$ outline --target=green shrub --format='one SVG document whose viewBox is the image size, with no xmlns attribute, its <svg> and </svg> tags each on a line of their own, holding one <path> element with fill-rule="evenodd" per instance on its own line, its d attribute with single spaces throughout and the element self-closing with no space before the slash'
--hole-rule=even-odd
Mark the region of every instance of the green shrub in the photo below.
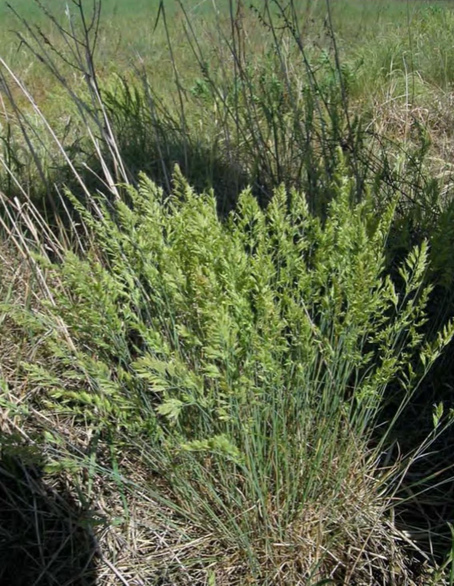
<svg viewBox="0 0 454 586">
<path fill-rule="evenodd" d="M 85 255 L 68 251 L 59 265 L 40 260 L 49 272 L 49 298 L 33 311 L 14 315 L 30 332 L 48 362 L 24 364 L 30 383 L 41 388 L 40 404 L 90 428 L 117 453 L 129 454 L 159 478 L 146 486 L 167 516 L 171 510 L 187 523 L 180 537 L 187 542 L 199 535 L 209 542 L 205 553 L 188 548 L 183 554 L 187 567 L 208 568 L 219 583 L 312 584 L 323 578 L 366 580 L 369 564 L 384 540 L 401 573 L 407 571 L 385 515 L 395 486 L 387 485 L 377 463 L 396 418 L 453 332 L 451 325 L 429 344 L 420 333 L 430 288 L 424 285 L 428 251 L 426 244 L 414 249 L 399 269 L 399 289 L 385 273 L 385 244 L 395 205 L 378 219 L 369 200 L 353 206 L 355 184 L 346 174 L 339 154 L 338 171 L 331 189 L 337 193 L 324 222 L 309 213 L 305 195 L 279 187 L 267 209 L 261 209 L 249 191 L 241 193 L 238 209 L 222 222 L 217 215 L 214 193 L 195 194 L 177 170 L 173 178 L 173 194 L 168 197 L 143 175 L 139 189 L 126 188 L 128 202 L 92 199 L 89 212 L 74 201 L 92 238 Z M 374 431 L 387 394 L 399 385 L 403 399 L 387 428 L 378 435 Z M 376 561 L 377 572 L 389 573 L 388 561 L 383 565 Z M 171 555 L 167 557 L 168 571 L 177 569 Z M 374 435 L 376 449 L 367 445 Z"/>
</svg>

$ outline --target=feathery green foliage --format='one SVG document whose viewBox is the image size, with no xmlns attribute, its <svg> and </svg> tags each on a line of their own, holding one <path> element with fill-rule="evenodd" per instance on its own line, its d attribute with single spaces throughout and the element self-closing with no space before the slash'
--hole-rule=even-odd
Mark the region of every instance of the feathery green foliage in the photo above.
<svg viewBox="0 0 454 586">
<path fill-rule="evenodd" d="M 429 289 L 424 283 L 428 256 L 427 244 L 414 249 L 401 267 L 399 288 L 385 275 L 385 245 L 394 211 L 394 205 L 377 221 L 370 200 L 354 205 L 355 182 L 346 175 L 340 152 L 334 188 L 336 194 L 324 223 L 309 212 L 305 195 L 279 187 L 267 209 L 261 209 L 249 191 L 241 193 L 238 209 L 224 221 L 218 218 L 214 193 L 195 194 L 177 169 L 174 175 L 172 195 L 168 197 L 143 175 L 138 189 L 127 188 L 127 199 L 107 203 L 102 197 L 92 200 L 92 212 L 73 201 L 91 235 L 90 251 L 83 256 L 67 251 L 62 264 L 45 264 L 50 272 L 51 296 L 38 309 L 15 317 L 41 340 L 42 352 L 52 358 L 47 367 L 24 363 L 30 382 L 41 387 L 40 404 L 92 426 L 114 446 L 141 450 L 143 463 L 160 476 L 166 487 L 155 496 L 196 525 L 202 526 L 229 551 L 241 551 L 237 563 L 261 584 L 271 584 L 279 554 L 273 543 L 288 542 L 300 552 L 312 521 L 306 518 L 332 502 L 321 538 L 322 542 L 305 561 L 298 555 L 279 577 L 282 583 L 297 576 L 336 576 L 340 570 L 318 548 L 335 547 L 350 539 L 335 516 L 358 481 L 386 509 L 385 490 L 375 465 L 393 425 L 389 425 L 376 451 L 367 448 L 388 393 L 395 393 L 398 381 L 403 389 L 402 406 L 409 400 L 420 379 L 453 335 L 452 324 L 432 343 L 424 343 L 422 332 Z M 373 532 L 375 504 L 353 500 L 352 507 L 364 506 L 364 518 L 356 521 Z M 310 561 L 312 555 L 321 556 L 316 563 Z"/>
</svg>

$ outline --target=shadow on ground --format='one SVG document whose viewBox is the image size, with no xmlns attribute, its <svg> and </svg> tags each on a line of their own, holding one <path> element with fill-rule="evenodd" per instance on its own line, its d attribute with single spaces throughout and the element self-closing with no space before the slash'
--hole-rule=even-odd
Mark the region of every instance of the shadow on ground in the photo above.
<svg viewBox="0 0 454 586">
<path fill-rule="evenodd" d="M 82 509 L 64 486 L 63 480 L 50 485 L 44 478 L 41 466 L 30 462 L 26 456 L 3 456 L 0 460 L 0 586 L 93 586 L 96 582 L 96 545 L 88 524 L 88 512 Z"/>
</svg>

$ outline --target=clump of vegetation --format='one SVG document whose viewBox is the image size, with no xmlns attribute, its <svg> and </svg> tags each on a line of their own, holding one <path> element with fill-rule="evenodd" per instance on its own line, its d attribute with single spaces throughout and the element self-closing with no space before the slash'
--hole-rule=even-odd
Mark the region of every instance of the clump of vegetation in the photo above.
<svg viewBox="0 0 454 586">
<path fill-rule="evenodd" d="M 423 284 L 427 265 L 427 245 L 414 249 L 400 268 L 399 290 L 385 273 L 385 246 L 394 206 L 377 221 L 369 200 L 353 207 L 354 181 L 345 174 L 340 153 L 334 198 L 323 223 L 309 212 L 305 196 L 280 187 L 264 211 L 248 190 L 241 194 L 237 210 L 224 221 L 218 219 L 214 194 L 195 194 L 177 171 L 172 196 L 165 198 L 162 191 L 143 176 L 139 190 L 127 188 L 127 202 L 120 198 L 110 205 L 101 197 L 92 200 L 93 213 L 77 206 L 91 237 L 83 256 L 67 250 L 58 264 L 37 260 L 48 272 L 49 293 L 32 312 L 14 311 L 15 320 L 38 342 L 37 351 L 43 360 L 23 363 L 29 385 L 40 389 L 34 404 L 89 430 L 119 458 L 128 453 L 160 481 L 146 486 L 163 518 L 169 512 L 185 522 L 185 529 L 173 529 L 183 543 L 198 539 L 197 549 L 184 549 L 176 566 L 172 559 L 174 543 L 158 553 L 176 584 L 179 566 L 194 568 L 192 576 L 214 575 L 215 583 L 314 584 L 323 579 L 348 582 L 365 580 L 371 572 L 377 575 L 411 576 L 402 548 L 396 545 L 397 532 L 386 513 L 412 455 L 399 459 L 390 470 L 380 467 L 382 453 L 387 449 L 394 424 L 426 372 L 453 335 L 454 327 L 446 327 L 434 341 L 425 341 L 422 332 L 430 287 Z M 396 414 L 383 430 L 377 429 L 379 415 L 391 392 L 402 396 Z M 396 570 L 380 560 L 384 550 L 393 556 Z M 87 467 L 79 453 L 73 464 Z M 59 467 L 58 457 L 47 464 Z"/>
</svg>

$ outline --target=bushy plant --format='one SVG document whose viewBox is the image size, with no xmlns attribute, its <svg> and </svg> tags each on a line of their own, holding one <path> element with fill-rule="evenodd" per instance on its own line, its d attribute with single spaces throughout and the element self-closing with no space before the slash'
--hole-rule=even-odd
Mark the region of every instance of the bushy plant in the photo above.
<svg viewBox="0 0 454 586">
<path fill-rule="evenodd" d="M 169 198 L 143 175 L 139 189 L 126 188 L 128 195 L 109 204 L 102 197 L 91 200 L 90 210 L 73 201 L 92 237 L 85 255 L 67 251 L 61 264 L 40 260 L 49 272 L 49 298 L 32 312 L 16 314 L 48 358 L 46 366 L 24 363 L 30 381 L 41 389 L 40 404 L 89 427 L 116 452 L 129 453 L 160 479 L 146 487 L 158 504 L 186 521 L 184 541 L 202 535 L 218 558 L 213 567 L 186 551 L 185 565 L 211 570 L 220 583 L 312 584 L 321 579 L 363 580 L 373 565 L 379 573 L 390 571 L 378 563 L 377 553 L 384 539 L 401 572 L 408 572 L 384 516 L 393 490 L 379 470 L 379 458 L 394 422 L 424 374 L 454 333 L 450 325 L 433 342 L 424 341 L 421 331 L 430 287 L 423 285 L 428 253 L 426 245 L 414 249 L 399 269 L 399 290 L 385 273 L 385 244 L 395 205 L 377 219 L 369 200 L 353 205 L 355 187 L 338 154 L 338 169 L 332 189 L 337 193 L 324 222 L 310 214 L 305 195 L 279 187 L 267 209 L 261 209 L 249 191 L 241 193 L 238 209 L 223 221 L 218 218 L 214 193 L 195 194 L 177 169 Z M 398 385 L 403 389 L 403 400 L 384 432 L 373 433 L 387 394 Z M 169 556 L 168 570 L 177 570 Z"/>
</svg>

